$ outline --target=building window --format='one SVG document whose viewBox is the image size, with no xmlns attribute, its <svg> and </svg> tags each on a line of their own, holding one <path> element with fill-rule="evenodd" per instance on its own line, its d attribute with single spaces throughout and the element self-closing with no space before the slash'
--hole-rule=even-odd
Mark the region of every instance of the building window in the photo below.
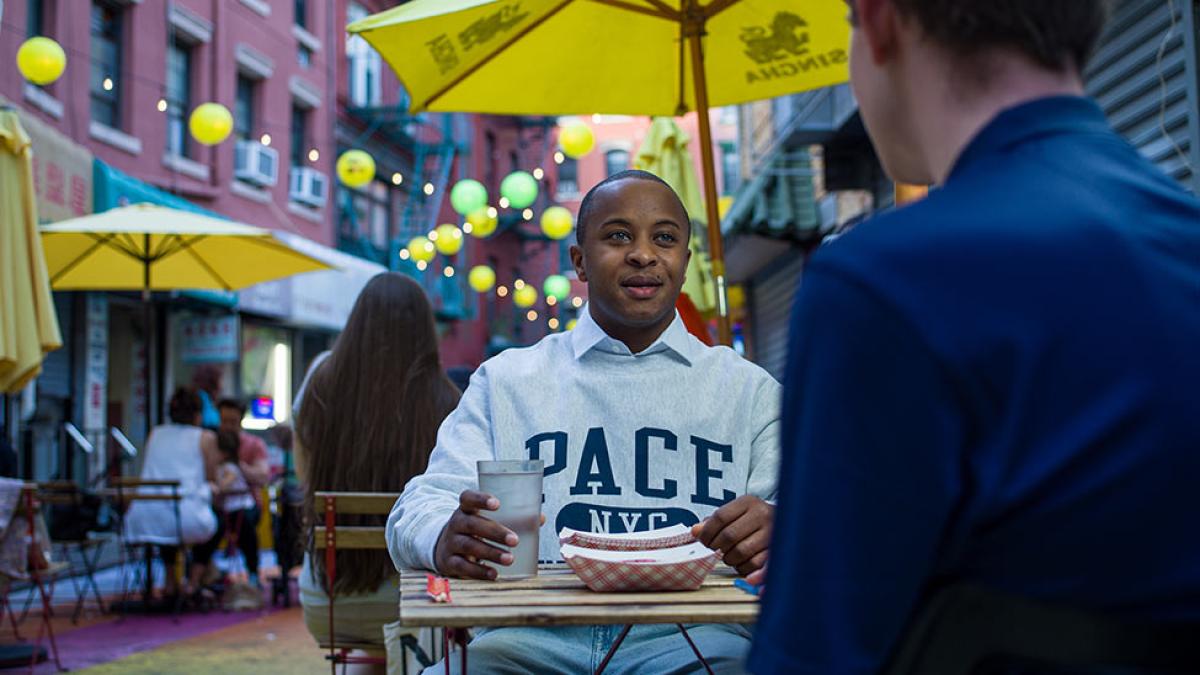
<svg viewBox="0 0 1200 675">
<path fill-rule="evenodd" d="M 308 120 L 309 112 L 308 110 L 293 103 L 291 111 L 290 142 L 290 152 L 291 166 L 296 167 L 303 166 L 306 153 Z"/>
<path fill-rule="evenodd" d="M 27 37 L 47 35 L 46 26 L 46 0 L 28 0 L 27 9 Z"/>
<path fill-rule="evenodd" d="M 559 165 L 557 175 L 557 194 L 560 198 L 567 198 L 579 195 L 578 174 L 578 162 L 575 158 L 565 157 L 563 162 Z"/>
<path fill-rule="evenodd" d="M 605 152 L 606 176 L 611 176 L 622 171 L 629 169 L 630 163 L 630 155 L 628 151 L 617 149 Z"/>
<path fill-rule="evenodd" d="M 352 200 L 355 222 L 354 234 L 361 240 L 366 240 L 379 250 L 386 250 L 389 242 L 389 199 L 391 191 L 385 183 L 375 180 L 366 188 L 352 192 Z"/>
<path fill-rule="evenodd" d="M 298 45 L 297 62 L 303 68 L 307 68 L 311 67 L 312 59 L 312 51 L 304 45 Z"/>
<path fill-rule="evenodd" d="M 722 195 L 731 195 L 735 193 L 740 186 L 740 159 L 735 145 L 731 143 L 721 143 L 722 179 Z"/>
<path fill-rule="evenodd" d="M 121 12 L 112 6 L 98 0 L 92 3 L 90 28 L 91 38 L 90 110 L 92 120 L 113 128 L 120 128 L 120 95 L 121 91 L 122 49 Z"/>
<path fill-rule="evenodd" d="M 308 24 L 308 15 L 307 0 L 294 0 L 294 24 L 303 28 L 307 28 Z"/>
<path fill-rule="evenodd" d="M 349 68 L 349 97 L 352 105 L 356 107 L 378 106 L 381 101 L 380 85 L 382 69 L 382 61 L 380 55 L 359 35 L 352 35 L 347 38 L 346 51 Z M 368 11 L 362 6 L 356 3 L 349 3 L 347 11 L 348 22 L 353 22 L 368 16 Z"/>
<path fill-rule="evenodd" d="M 236 138 L 243 140 L 251 139 L 255 127 L 254 112 L 256 81 L 240 74 L 237 76 L 234 118 L 234 127 Z"/>
<path fill-rule="evenodd" d="M 167 111 L 167 150 L 169 154 L 184 157 L 191 157 L 191 145 L 186 119 L 191 109 L 192 55 L 191 46 L 181 42 L 178 38 L 174 37 L 168 47 L 167 56 L 166 93 Z"/>
</svg>

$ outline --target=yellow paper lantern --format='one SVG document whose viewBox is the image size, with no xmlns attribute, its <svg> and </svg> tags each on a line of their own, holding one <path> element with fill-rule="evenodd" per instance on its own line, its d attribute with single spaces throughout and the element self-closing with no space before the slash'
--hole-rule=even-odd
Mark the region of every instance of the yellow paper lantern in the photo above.
<svg viewBox="0 0 1200 675">
<path fill-rule="evenodd" d="M 452 256 L 458 253 L 463 247 L 463 232 L 456 226 L 452 224 L 442 224 L 435 229 L 436 237 L 429 237 L 434 241 L 437 251 L 448 256 Z"/>
<path fill-rule="evenodd" d="M 541 218 L 541 230 L 549 239 L 560 240 L 568 237 L 574 226 L 573 218 L 571 212 L 562 206 L 551 206 L 544 211 Z"/>
<path fill-rule="evenodd" d="M 436 249 L 434 245 L 430 240 L 423 236 L 416 236 L 409 241 L 407 248 L 411 259 L 417 262 L 422 262 L 427 263 L 433 260 L 436 255 Z"/>
<path fill-rule="evenodd" d="M 340 155 L 336 164 L 336 172 L 341 182 L 349 188 L 360 188 L 370 183 L 375 176 L 376 168 L 374 159 L 365 151 L 354 149 L 345 152 Z"/>
<path fill-rule="evenodd" d="M 192 112 L 189 118 L 189 129 L 191 134 L 196 141 L 204 145 L 210 146 L 218 144 L 228 138 L 233 128 L 233 118 L 229 110 L 219 103 L 209 102 L 197 106 Z"/>
<path fill-rule="evenodd" d="M 496 231 L 498 224 L 498 220 L 497 213 L 494 207 L 487 206 L 476 210 L 467 216 L 467 222 L 471 224 L 472 228 L 470 234 L 478 238 L 486 238 Z"/>
<path fill-rule="evenodd" d="M 65 70 L 66 62 L 66 56 L 64 51 L 58 43 L 50 38 L 38 36 L 30 38 L 23 43 L 17 53 L 17 68 L 25 79 L 37 85 L 44 85 L 49 84 L 57 80 Z"/>
<path fill-rule="evenodd" d="M 468 278 L 468 285 L 475 291 L 481 293 L 488 291 L 495 285 L 496 277 L 494 270 L 490 267 L 486 265 L 479 265 L 474 267 L 469 271 Z"/>
<path fill-rule="evenodd" d="M 521 308 L 528 308 L 534 305 L 537 301 L 539 296 L 537 290 L 532 286 L 527 284 L 513 292 L 513 300 L 516 305 Z"/>
<path fill-rule="evenodd" d="M 559 144 L 566 156 L 577 159 L 586 155 L 593 149 L 595 141 L 594 134 L 588 125 L 578 121 L 561 126 L 559 133 Z"/>
</svg>

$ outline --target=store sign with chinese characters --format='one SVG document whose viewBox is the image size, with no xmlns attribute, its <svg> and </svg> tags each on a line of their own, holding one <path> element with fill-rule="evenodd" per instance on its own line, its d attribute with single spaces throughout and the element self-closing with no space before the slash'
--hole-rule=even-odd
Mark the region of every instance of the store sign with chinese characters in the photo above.
<svg viewBox="0 0 1200 675">
<path fill-rule="evenodd" d="M 87 149 L 79 145 L 41 121 L 36 116 L 22 112 L 20 116 L 22 125 L 31 140 L 32 154 L 32 163 L 39 220 L 43 222 L 54 222 L 93 213 L 93 156 Z"/>
<path fill-rule="evenodd" d="M 183 362 L 189 364 L 214 363 L 224 363 L 237 361 L 239 353 L 239 317 L 230 316 L 186 318 L 181 324 L 181 357 Z"/>
<path fill-rule="evenodd" d="M 106 428 L 107 416 L 108 348 L 108 296 L 102 293 L 88 293 L 86 301 L 85 332 L 84 388 L 83 425 L 86 432 L 101 432 Z"/>
</svg>

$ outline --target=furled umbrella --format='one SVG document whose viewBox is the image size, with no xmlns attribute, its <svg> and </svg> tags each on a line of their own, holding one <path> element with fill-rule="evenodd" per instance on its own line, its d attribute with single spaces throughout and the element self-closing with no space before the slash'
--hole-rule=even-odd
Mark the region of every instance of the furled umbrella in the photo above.
<svg viewBox="0 0 1200 675">
<path fill-rule="evenodd" d="M 31 142 L 14 110 L 0 108 L 0 393 L 17 393 L 39 373 L 44 354 L 61 346 L 61 339 L 40 240 L 37 234 L 37 217 L 31 157 Z"/>
<path fill-rule="evenodd" d="M 843 82 L 847 79 L 849 25 L 843 0 L 665 0 L 416 0 L 350 24 L 348 32 L 362 36 L 380 52 L 400 78 L 411 97 L 411 110 L 545 115 L 601 113 L 671 115 L 789 94 Z M 719 224 L 711 127 L 706 114 L 699 115 L 706 219 L 719 314 L 720 341 L 730 344 L 728 310 L 724 298 L 724 258 Z"/>
</svg>

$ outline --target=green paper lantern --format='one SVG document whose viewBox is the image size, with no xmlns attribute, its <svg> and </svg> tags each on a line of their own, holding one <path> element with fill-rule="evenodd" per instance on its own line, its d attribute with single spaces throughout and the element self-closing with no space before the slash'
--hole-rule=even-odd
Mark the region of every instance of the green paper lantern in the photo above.
<svg viewBox="0 0 1200 675">
<path fill-rule="evenodd" d="M 488 198 L 487 190 L 483 184 L 473 179 L 465 179 L 457 182 L 451 190 L 450 199 L 452 208 L 461 215 L 467 215 L 481 208 L 486 207 Z"/>
<path fill-rule="evenodd" d="M 543 284 L 543 288 L 544 294 L 548 297 L 553 297 L 558 301 L 563 301 L 569 296 L 571 289 L 571 284 L 569 279 L 562 275 L 556 274 L 547 277 Z"/>
<path fill-rule="evenodd" d="M 511 208 L 519 210 L 530 207 L 536 200 L 538 195 L 538 182 L 530 173 L 522 171 L 517 171 L 510 174 L 502 181 L 500 190 L 503 197 L 507 199 Z"/>
</svg>

